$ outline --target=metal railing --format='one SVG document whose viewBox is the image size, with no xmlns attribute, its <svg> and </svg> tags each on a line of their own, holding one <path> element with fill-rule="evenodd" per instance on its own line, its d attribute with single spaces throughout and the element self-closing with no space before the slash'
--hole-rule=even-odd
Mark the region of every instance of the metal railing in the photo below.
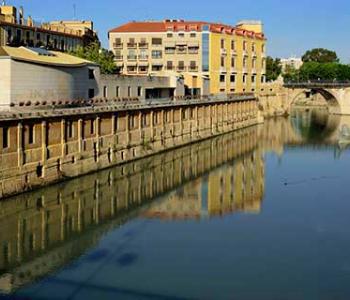
<svg viewBox="0 0 350 300">
<path fill-rule="evenodd" d="M 289 88 L 339 88 L 350 87 L 350 81 L 334 81 L 314 80 L 311 80 L 307 81 L 302 81 L 304 82 L 296 81 L 292 81 L 286 82 L 284 83 L 284 87 Z"/>
</svg>

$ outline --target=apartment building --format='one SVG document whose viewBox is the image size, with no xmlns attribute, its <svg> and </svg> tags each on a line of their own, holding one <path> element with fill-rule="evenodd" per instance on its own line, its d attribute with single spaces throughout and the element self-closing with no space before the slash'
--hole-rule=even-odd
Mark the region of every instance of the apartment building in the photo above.
<svg viewBox="0 0 350 300">
<path fill-rule="evenodd" d="M 203 94 L 206 89 L 214 94 L 221 93 L 230 93 L 257 92 L 265 81 L 266 47 L 266 41 L 263 31 L 262 23 L 257 21 L 243 21 L 234 26 L 204 22 L 199 22 L 179 20 L 166 20 L 162 21 L 130 22 L 109 31 L 109 49 L 114 52 L 117 66 L 122 74 L 146 75 L 151 74 L 177 74 L 185 79 L 186 90 L 187 94 Z M 209 82 L 209 89 L 203 88 Z"/>
<path fill-rule="evenodd" d="M 56 21 L 44 23 L 40 23 L 33 20 L 33 18 L 29 16 L 25 19 L 23 7 L 17 11 L 17 7 L 2 5 L 0 8 L 0 46 L 5 46 L 18 47 L 22 46 L 33 47 L 43 47 L 47 49 L 59 51 L 69 51 L 74 49 L 79 46 L 84 46 L 94 41 L 98 41 L 97 35 L 93 28 L 93 23 L 90 21 Z"/>
</svg>

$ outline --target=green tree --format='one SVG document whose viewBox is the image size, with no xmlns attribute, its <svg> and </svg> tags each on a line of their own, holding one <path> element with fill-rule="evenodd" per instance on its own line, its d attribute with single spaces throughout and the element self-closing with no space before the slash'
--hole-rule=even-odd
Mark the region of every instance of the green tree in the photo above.
<svg viewBox="0 0 350 300">
<path fill-rule="evenodd" d="M 79 47 L 74 51 L 73 51 L 69 54 L 79 57 L 96 63 L 100 65 L 102 75 L 103 74 L 113 74 L 117 73 L 117 67 L 114 61 L 114 54 L 110 51 L 107 50 L 100 47 L 99 43 L 95 42 L 85 47 Z"/>
<path fill-rule="evenodd" d="M 339 62 L 336 52 L 327 49 L 321 48 L 314 48 L 316 49 L 308 50 L 302 57 L 302 59 L 304 63 L 310 62 L 327 63 L 335 63 Z"/>
<path fill-rule="evenodd" d="M 281 75 L 282 71 L 282 69 L 281 62 L 279 58 L 273 59 L 272 57 L 268 56 L 266 59 L 266 77 L 267 81 L 274 81 Z"/>
<path fill-rule="evenodd" d="M 337 81 L 345 81 L 350 80 L 350 66 L 337 63 L 324 63 L 312 62 L 304 63 L 299 72 L 299 76 L 300 80 L 306 81 L 311 80 L 316 80 Z"/>
<path fill-rule="evenodd" d="M 284 71 L 283 76 L 285 82 L 294 81 L 299 81 L 299 70 L 295 69 L 295 67 L 293 66 L 287 65 Z"/>
</svg>

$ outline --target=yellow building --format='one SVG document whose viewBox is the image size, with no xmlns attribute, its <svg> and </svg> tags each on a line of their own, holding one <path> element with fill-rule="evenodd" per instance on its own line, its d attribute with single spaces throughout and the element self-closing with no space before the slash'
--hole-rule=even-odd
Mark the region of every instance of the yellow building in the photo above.
<svg viewBox="0 0 350 300">
<path fill-rule="evenodd" d="M 116 63 L 121 73 L 142 75 L 171 73 L 183 76 L 187 87 L 187 94 L 204 94 L 208 92 L 213 94 L 246 93 L 256 92 L 260 90 L 261 83 L 265 83 L 266 43 L 261 22 L 255 21 L 245 21 L 233 26 L 203 22 L 195 22 L 179 20 L 167 20 L 159 22 L 130 22 L 109 31 L 109 46 L 116 56 Z"/>
<path fill-rule="evenodd" d="M 18 47 L 22 46 L 33 47 L 43 47 L 47 49 L 61 51 L 68 51 L 73 50 L 79 46 L 84 46 L 98 40 L 97 35 L 93 28 L 93 23 L 90 21 L 55 21 L 47 23 L 37 23 L 29 16 L 25 19 L 23 8 L 18 11 L 14 6 L 1 5 L 0 8 L 0 46 L 7 46 Z"/>
</svg>

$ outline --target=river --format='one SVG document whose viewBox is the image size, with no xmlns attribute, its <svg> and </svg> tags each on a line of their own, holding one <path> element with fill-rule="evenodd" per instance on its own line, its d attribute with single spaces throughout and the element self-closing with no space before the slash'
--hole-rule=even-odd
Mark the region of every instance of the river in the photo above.
<svg viewBox="0 0 350 300">
<path fill-rule="evenodd" d="M 28 193 L 0 202 L 0 294 L 9 299 L 257 299 L 350 299 L 350 217 L 350 147 L 349 123 L 346 117 L 328 116 L 326 112 L 302 109 L 293 112 L 290 118 L 268 119 L 265 124 L 248 128 L 121 166 Z"/>
</svg>

